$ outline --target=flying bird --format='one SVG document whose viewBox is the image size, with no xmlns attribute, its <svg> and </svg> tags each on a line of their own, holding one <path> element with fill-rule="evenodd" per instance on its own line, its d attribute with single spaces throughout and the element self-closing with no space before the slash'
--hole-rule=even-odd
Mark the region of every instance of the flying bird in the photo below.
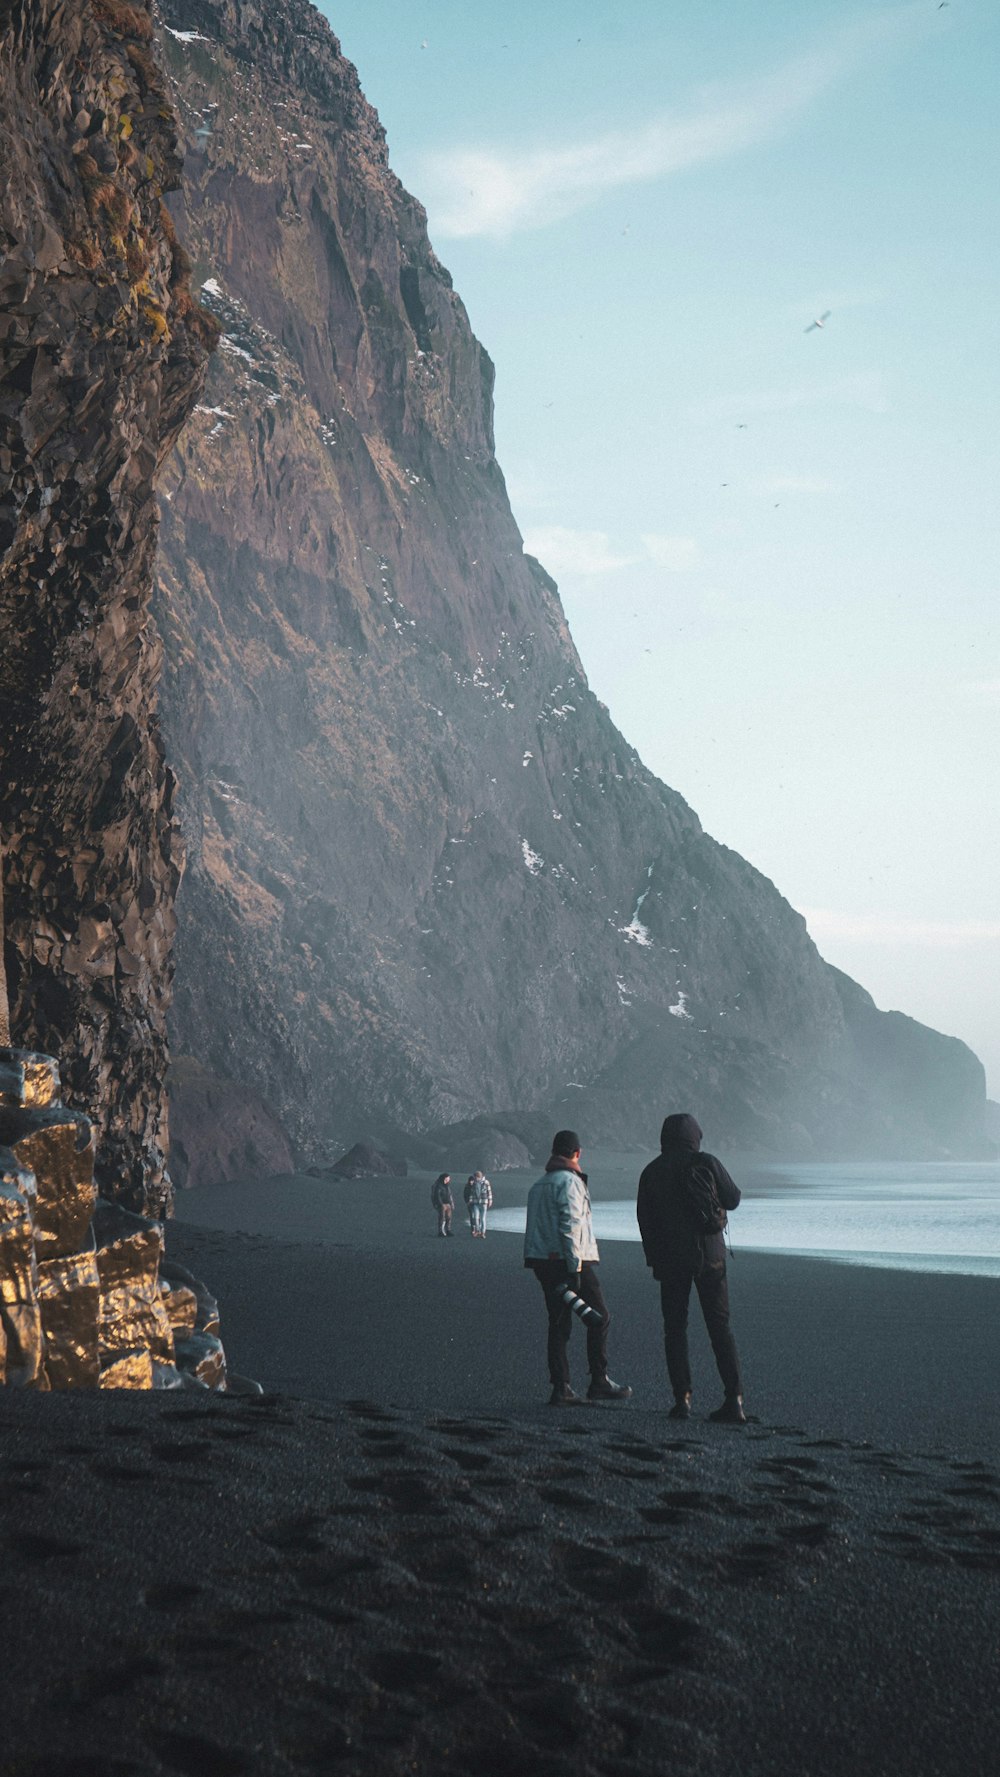
<svg viewBox="0 0 1000 1777">
<path fill-rule="evenodd" d="M 825 311 L 821 316 L 813 320 L 804 330 L 805 333 L 818 329 L 822 329 L 831 315 L 832 311 Z"/>
</svg>

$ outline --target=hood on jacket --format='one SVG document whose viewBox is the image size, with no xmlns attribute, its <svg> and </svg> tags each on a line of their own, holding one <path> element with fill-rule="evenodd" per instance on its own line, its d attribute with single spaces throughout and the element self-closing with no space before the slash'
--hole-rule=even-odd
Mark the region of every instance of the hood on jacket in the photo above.
<svg viewBox="0 0 1000 1777">
<path fill-rule="evenodd" d="M 702 1138 L 702 1130 L 694 1117 L 689 1113 L 676 1113 L 668 1116 L 664 1121 L 661 1131 L 661 1148 L 678 1147 L 694 1152 L 699 1150 Z"/>
</svg>

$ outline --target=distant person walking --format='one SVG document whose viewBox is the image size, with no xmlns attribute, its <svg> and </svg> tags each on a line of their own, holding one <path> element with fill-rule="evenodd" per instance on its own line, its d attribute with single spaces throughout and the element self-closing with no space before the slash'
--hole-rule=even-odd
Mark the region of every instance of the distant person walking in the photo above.
<svg viewBox="0 0 1000 1777">
<path fill-rule="evenodd" d="M 493 1206 L 493 1195 L 491 1183 L 478 1168 L 468 1179 L 464 1192 L 464 1199 L 468 1208 L 472 1237 L 486 1239 L 486 1221 L 487 1211 Z"/>
<path fill-rule="evenodd" d="M 681 1113 L 667 1116 L 661 1130 L 661 1154 L 644 1169 L 638 1187 L 637 1215 L 646 1261 L 660 1285 L 666 1364 L 674 1396 L 671 1419 L 689 1418 L 692 1390 L 687 1333 L 689 1299 L 692 1282 L 696 1288 L 725 1395 L 723 1405 L 708 1416 L 716 1423 L 745 1424 L 740 1368 L 730 1321 L 724 1238 L 726 1211 L 736 1209 L 742 1195 L 723 1165 L 714 1155 L 700 1152 L 702 1130 L 692 1115 Z"/>
<path fill-rule="evenodd" d="M 438 1237 L 448 1237 L 452 1235 L 451 1223 L 453 1211 L 455 1207 L 450 1175 L 443 1172 L 435 1181 L 431 1190 L 431 1201 L 438 1214 Z"/>
<path fill-rule="evenodd" d="M 548 1318 L 547 1358 L 552 1391 L 549 1404 L 559 1406 L 582 1404 L 571 1387 L 568 1348 L 573 1312 L 573 1297 L 580 1298 L 592 1312 L 587 1323 L 587 1359 L 591 1377 L 587 1401 L 621 1401 L 630 1397 L 632 1389 L 609 1380 L 607 1362 L 607 1341 L 610 1319 L 597 1274 L 599 1251 L 593 1233 L 588 1178 L 580 1168 L 581 1146 L 579 1137 L 571 1130 L 560 1130 L 553 1139 L 553 1151 L 542 1177 L 532 1186 L 528 1199 L 524 1254 L 524 1266 L 534 1271 L 543 1291 Z"/>
</svg>

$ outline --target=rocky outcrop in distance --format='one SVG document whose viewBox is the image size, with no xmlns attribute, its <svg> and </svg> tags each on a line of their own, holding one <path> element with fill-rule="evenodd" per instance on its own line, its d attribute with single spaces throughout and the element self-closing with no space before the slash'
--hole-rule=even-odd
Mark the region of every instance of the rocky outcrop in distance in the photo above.
<svg viewBox="0 0 1000 1777">
<path fill-rule="evenodd" d="M 358 1142 L 335 1162 L 329 1170 L 336 1178 L 361 1179 L 383 1177 L 407 1177 L 406 1161 L 395 1160 L 382 1152 L 370 1142 Z"/>
<path fill-rule="evenodd" d="M 134 1210 L 160 1214 L 169 1201 L 166 1150 L 166 1017 L 181 848 L 173 813 L 174 779 L 165 759 L 154 706 L 162 652 L 149 612 L 157 520 L 153 476 L 200 390 L 216 326 L 191 297 L 186 260 L 162 200 L 181 174 L 170 100 L 156 63 L 148 5 L 120 0 L 0 0 L 0 691 L 0 844 L 6 908 L 5 957 L 11 1028 L 19 1044 L 59 1055 L 67 1104 L 93 1115 L 98 1134 L 98 1178 L 104 1191 Z"/>
<path fill-rule="evenodd" d="M 185 172 L 172 212 L 222 336 L 203 398 L 165 472 L 157 605 L 167 653 L 162 712 L 190 862 L 179 904 L 174 1046 L 194 1067 L 233 1083 L 286 1132 L 300 1162 L 326 1163 L 362 1130 L 404 1154 L 434 1129 L 443 1165 L 455 1125 L 501 1129 L 543 1159 L 537 1131 L 568 1122 L 595 1139 L 649 1148 L 666 1109 L 694 1108 L 714 1144 L 766 1155 L 933 1155 L 977 1152 L 983 1133 L 984 1071 L 966 1046 L 891 1013 L 821 959 L 801 918 L 751 864 L 707 835 L 689 806 L 647 770 L 589 688 L 551 577 L 524 551 L 493 448 L 491 363 L 427 237 L 425 213 L 391 173 L 382 129 L 324 20 L 306 1 L 163 0 L 160 46 L 182 124 Z"/>
</svg>

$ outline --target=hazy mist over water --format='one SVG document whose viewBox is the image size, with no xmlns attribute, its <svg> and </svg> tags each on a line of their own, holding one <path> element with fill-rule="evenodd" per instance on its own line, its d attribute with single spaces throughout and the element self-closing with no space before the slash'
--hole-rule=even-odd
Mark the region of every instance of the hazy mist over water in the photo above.
<svg viewBox="0 0 1000 1777">
<path fill-rule="evenodd" d="M 874 1163 L 758 1166 L 738 1174 L 744 1200 L 730 1219 L 730 1237 L 737 1257 L 741 1249 L 825 1258 L 861 1265 L 1000 1277 L 1000 1163 Z M 600 1197 L 594 1201 L 594 1226 L 598 1240 L 639 1241 L 635 1215 L 635 1189 L 642 1161 L 620 1158 L 601 1168 Z M 522 1231 L 524 1226 L 523 1208 L 495 1209 L 490 1225 L 497 1230 Z"/>
</svg>

